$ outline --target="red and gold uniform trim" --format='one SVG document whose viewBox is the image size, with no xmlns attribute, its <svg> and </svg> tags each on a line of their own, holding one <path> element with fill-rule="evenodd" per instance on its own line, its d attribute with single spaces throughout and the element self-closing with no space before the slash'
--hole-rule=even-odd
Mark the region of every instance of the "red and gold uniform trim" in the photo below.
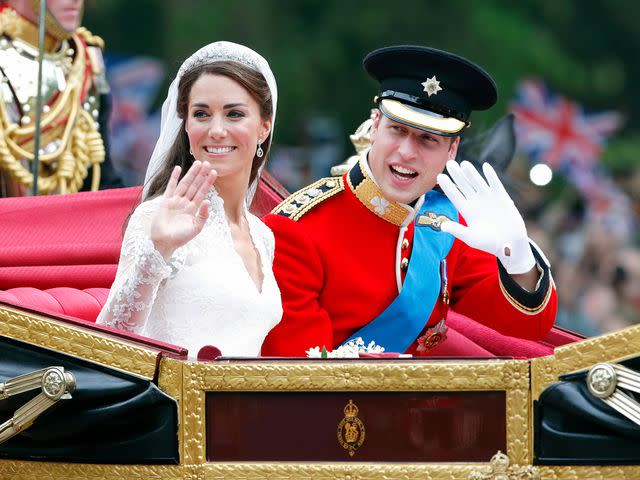
<svg viewBox="0 0 640 480">
<path fill-rule="evenodd" d="M 343 178 L 327 177 L 329 178 L 323 178 L 304 188 L 296 192 L 290 196 L 273 209 L 271 213 L 281 215 L 296 221 L 315 206 L 345 189 Z"/>
<path fill-rule="evenodd" d="M 383 192 L 375 182 L 368 174 L 363 162 L 367 161 L 362 156 L 357 165 L 352 168 L 346 176 L 349 186 L 356 196 L 365 207 L 377 216 L 397 226 L 401 226 L 407 222 L 408 218 L 413 213 L 400 204 L 396 202 L 386 199 Z"/>
</svg>

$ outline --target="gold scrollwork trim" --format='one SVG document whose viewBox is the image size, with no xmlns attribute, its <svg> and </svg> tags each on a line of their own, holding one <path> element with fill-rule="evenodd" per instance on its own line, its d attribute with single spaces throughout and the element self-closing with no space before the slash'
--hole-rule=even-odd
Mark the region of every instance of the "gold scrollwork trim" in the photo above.
<svg viewBox="0 0 640 480">
<path fill-rule="evenodd" d="M 587 467 L 570 466 L 568 467 L 538 467 L 541 480 L 574 480 L 578 479 L 599 480 L 634 480 L 640 478 L 640 466 L 634 466 L 606 467 L 599 466 Z"/>
<path fill-rule="evenodd" d="M 152 379 L 155 373 L 157 352 L 130 344 L 69 324 L 35 314 L 29 314 L 18 311 L 3 305 L 0 309 L 0 334 L 8 337 L 98 363 L 139 375 L 148 379 Z"/>
<path fill-rule="evenodd" d="M 552 383 L 558 380 L 560 375 L 589 368 L 597 363 L 616 361 L 633 356 L 637 356 L 640 351 L 640 325 L 636 325 L 615 332 L 556 348 L 553 356 L 532 359 L 532 398 L 537 399 L 543 390 Z"/>
<path fill-rule="evenodd" d="M 183 396 L 182 417 L 183 427 L 182 431 L 183 457 L 183 461 L 190 464 L 201 464 L 205 462 L 206 455 L 205 448 L 205 438 L 206 432 L 204 404 L 205 404 L 205 391 L 199 387 L 198 374 L 198 366 L 203 364 L 185 363 L 183 367 Z"/>
<path fill-rule="evenodd" d="M 207 480 L 221 480 L 241 478 L 250 479 L 306 480 L 313 478 L 332 480 L 384 480 L 388 479 L 411 480 L 418 478 L 425 480 L 468 480 L 472 475 L 490 464 L 438 464 L 424 465 L 334 464 L 256 464 L 245 463 L 241 464 L 206 464 L 203 477 Z M 513 463 L 511 472 L 522 472 L 523 476 L 509 476 L 507 480 L 527 480 L 537 477 L 525 476 L 531 473 L 539 475 L 539 480 L 574 480 L 578 479 L 601 480 L 630 480 L 639 478 L 640 467 L 635 466 L 613 467 L 535 467 Z M 503 478 L 496 475 L 494 479 Z"/>
<path fill-rule="evenodd" d="M 554 355 L 558 361 L 563 367 L 563 371 L 573 371 L 587 368 L 596 363 L 613 360 L 636 355 L 640 352 L 640 326 L 634 326 L 622 330 L 561 347 L 556 349 Z"/>
<path fill-rule="evenodd" d="M 241 464 L 206 464 L 204 474 L 204 479 L 209 480 L 253 479 L 304 480 L 314 479 L 333 480 L 381 480 L 385 479 L 404 480 L 413 480 L 418 478 L 424 480 L 468 480 L 469 476 L 478 466 L 453 464 L 454 465 L 414 465 L 410 464 L 396 465 L 362 464 L 279 464 L 243 463 Z"/>
<path fill-rule="evenodd" d="M 179 401 L 182 399 L 183 387 L 183 366 L 184 362 L 179 360 L 167 357 L 163 357 L 160 362 L 158 378 L 158 387 L 170 396 Z"/>
<path fill-rule="evenodd" d="M 529 394 L 528 390 L 520 389 L 507 390 L 506 406 L 507 450 L 509 457 L 512 462 L 519 464 L 527 464 L 531 462 L 532 458 L 530 447 L 533 435 L 532 420 L 529 414 Z"/>
<path fill-rule="evenodd" d="M 66 464 L 60 463 L 0 460 L 0 478 L 10 478 L 14 480 L 76 480 L 80 477 L 84 480 L 148 479 L 161 480 L 224 480 L 228 479 L 293 480 L 307 480 L 311 478 L 331 480 L 385 480 L 391 478 L 401 480 L 411 480 L 418 478 L 425 480 L 469 480 L 471 475 L 489 464 L 442 464 L 398 465 L 364 464 L 248 463 L 211 463 L 203 465 L 160 466 Z M 549 467 L 537 466 L 541 480 L 574 480 L 578 479 L 601 480 L 631 480 L 640 478 L 640 466 L 610 467 Z"/>
<path fill-rule="evenodd" d="M 559 374 L 555 371 L 558 364 L 554 356 L 534 358 L 531 363 L 531 392 L 532 400 L 537 400 L 544 389 L 552 383 L 557 380 Z"/>
<path fill-rule="evenodd" d="M 528 362 L 520 360 L 491 360 L 489 361 L 429 362 L 304 362 L 289 363 L 279 362 L 263 362 L 247 364 L 227 363 L 191 364 L 194 386 L 202 390 L 233 391 L 323 391 L 359 391 L 374 390 L 397 391 L 417 390 L 421 391 L 440 390 L 502 390 L 518 388 L 529 390 Z"/>
<path fill-rule="evenodd" d="M 0 479 L 25 480 L 75 480 L 79 479 L 88 480 L 152 479 L 163 480 L 174 480 L 199 477 L 187 476 L 185 468 L 178 466 L 116 465 L 103 465 L 22 461 L 0 460 Z"/>
</svg>

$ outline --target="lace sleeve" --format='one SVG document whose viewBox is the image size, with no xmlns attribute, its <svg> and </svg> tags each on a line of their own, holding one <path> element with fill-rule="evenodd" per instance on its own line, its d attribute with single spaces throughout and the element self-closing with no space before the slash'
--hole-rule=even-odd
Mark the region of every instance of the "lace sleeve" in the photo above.
<svg viewBox="0 0 640 480">
<path fill-rule="evenodd" d="M 99 315 L 96 323 L 114 327 L 122 330 L 140 333 L 146 321 L 156 296 L 160 283 L 171 275 L 172 269 L 155 248 L 149 236 L 149 231 L 154 208 L 153 202 L 145 202 L 138 207 L 131 217 L 123 241 L 120 259 L 116 276 L 106 303 Z"/>
</svg>

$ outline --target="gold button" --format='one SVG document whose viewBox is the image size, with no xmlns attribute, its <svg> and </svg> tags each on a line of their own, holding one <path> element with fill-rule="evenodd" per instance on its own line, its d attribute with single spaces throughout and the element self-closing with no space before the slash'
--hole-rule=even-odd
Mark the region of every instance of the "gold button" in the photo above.
<svg viewBox="0 0 640 480">
<path fill-rule="evenodd" d="M 404 238 L 401 246 L 402 250 L 406 250 L 409 246 L 409 242 L 408 239 Z"/>
<path fill-rule="evenodd" d="M 400 266 L 401 270 L 406 271 L 408 268 L 409 262 L 408 258 L 403 258 L 401 261 Z"/>
</svg>

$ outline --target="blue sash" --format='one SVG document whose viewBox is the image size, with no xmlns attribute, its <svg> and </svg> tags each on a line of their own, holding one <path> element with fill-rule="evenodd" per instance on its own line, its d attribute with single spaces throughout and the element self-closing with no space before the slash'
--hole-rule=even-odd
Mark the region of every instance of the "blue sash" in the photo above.
<svg viewBox="0 0 640 480">
<path fill-rule="evenodd" d="M 445 195 L 437 191 L 431 190 L 425 195 L 425 200 L 414 221 L 414 243 L 409 266 L 401 292 L 391 304 L 377 317 L 352 335 L 345 343 L 360 336 L 366 345 L 372 341 L 385 348 L 385 352 L 405 352 L 418 336 L 426 325 L 440 294 L 441 284 L 440 263 L 448 255 L 454 240 L 453 236 L 427 225 L 421 226 L 417 220 L 422 215 L 429 213 L 444 215 L 450 219 L 457 220 L 457 211 Z"/>
</svg>

